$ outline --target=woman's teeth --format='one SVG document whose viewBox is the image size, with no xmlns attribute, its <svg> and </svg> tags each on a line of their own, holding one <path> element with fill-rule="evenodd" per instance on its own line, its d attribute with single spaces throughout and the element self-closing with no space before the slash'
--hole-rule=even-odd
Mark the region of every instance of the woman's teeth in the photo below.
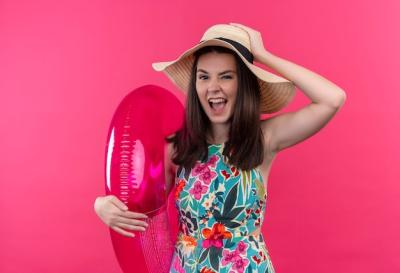
<svg viewBox="0 0 400 273">
<path fill-rule="evenodd" d="M 227 100 L 222 98 L 218 98 L 216 99 L 212 99 L 208 100 L 209 103 L 211 108 L 215 110 L 222 110 L 225 105 L 227 102 Z"/>
</svg>

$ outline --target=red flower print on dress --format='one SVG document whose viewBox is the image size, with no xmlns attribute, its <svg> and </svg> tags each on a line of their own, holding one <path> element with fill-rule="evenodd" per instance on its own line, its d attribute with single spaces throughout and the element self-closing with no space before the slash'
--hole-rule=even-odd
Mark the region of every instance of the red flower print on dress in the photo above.
<svg viewBox="0 0 400 273">
<path fill-rule="evenodd" d="M 205 172 L 209 171 L 209 167 L 215 167 L 216 163 L 218 160 L 218 156 L 214 155 L 207 161 L 209 162 L 203 163 L 196 163 L 192 171 L 193 175 L 196 176 Z"/>
<path fill-rule="evenodd" d="M 197 163 L 193 169 L 192 172 L 194 176 L 196 176 L 200 174 L 204 173 L 204 171 L 208 170 L 208 168 L 207 164 L 203 163 Z"/>
<path fill-rule="evenodd" d="M 226 181 L 230 176 L 230 174 L 225 171 L 227 170 L 222 170 L 221 172 L 223 175 Z"/>
<path fill-rule="evenodd" d="M 179 199 L 179 196 L 184 187 L 186 183 L 185 180 L 181 179 L 178 184 L 175 192 L 175 198 L 176 200 Z"/>
<path fill-rule="evenodd" d="M 210 184 L 212 179 L 213 179 L 217 176 L 216 172 L 212 171 L 208 169 L 202 173 L 199 178 L 206 184 L 208 185 Z"/>
<path fill-rule="evenodd" d="M 205 228 L 202 231 L 202 235 L 206 238 L 202 243 L 202 247 L 204 248 L 208 248 L 212 246 L 216 247 L 217 248 L 221 248 L 223 245 L 223 239 L 233 238 L 232 237 L 232 233 L 228 231 L 225 231 L 225 226 L 221 223 L 215 223 L 212 228 L 213 229 Z"/>
<path fill-rule="evenodd" d="M 239 259 L 240 259 L 239 253 L 235 250 L 234 251 L 230 251 L 226 249 L 222 252 L 223 257 L 221 261 L 222 266 L 226 266 L 228 264 L 237 261 Z"/>
<path fill-rule="evenodd" d="M 235 270 L 239 273 L 243 273 L 246 268 L 246 267 L 249 263 L 249 260 L 245 258 L 240 257 L 240 259 L 236 260 L 233 265 L 232 268 L 234 270 Z M 230 272 L 232 272 L 231 270 Z"/>
<path fill-rule="evenodd" d="M 201 182 L 199 180 L 194 183 L 193 188 L 190 189 L 189 193 L 194 196 L 195 199 L 200 200 L 203 194 L 207 192 L 208 188 L 207 186 L 203 186 Z"/>
<path fill-rule="evenodd" d="M 215 166 L 218 160 L 218 156 L 214 155 L 213 155 L 206 164 L 212 167 L 216 167 Z"/>
<path fill-rule="evenodd" d="M 267 258 L 265 254 L 261 251 L 259 251 L 259 254 L 261 258 L 258 258 L 256 255 L 252 256 L 253 260 L 258 264 L 262 261 L 265 261 Z"/>
<path fill-rule="evenodd" d="M 238 176 L 239 175 L 239 171 L 236 167 L 232 166 L 230 169 L 232 173 L 234 176 Z"/>
<path fill-rule="evenodd" d="M 241 241 L 238 244 L 236 249 L 238 253 L 242 254 L 246 254 L 246 250 L 248 247 L 248 246 L 245 242 Z"/>
<path fill-rule="evenodd" d="M 200 272 L 201 273 L 217 273 L 211 269 L 212 268 L 203 267 Z"/>
</svg>

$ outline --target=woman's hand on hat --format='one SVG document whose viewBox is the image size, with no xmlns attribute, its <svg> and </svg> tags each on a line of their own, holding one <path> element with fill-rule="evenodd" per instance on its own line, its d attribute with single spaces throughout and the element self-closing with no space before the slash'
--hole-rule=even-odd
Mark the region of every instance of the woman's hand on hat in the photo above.
<svg viewBox="0 0 400 273">
<path fill-rule="evenodd" d="M 258 61 L 258 56 L 262 55 L 266 50 L 265 50 L 260 31 L 256 31 L 256 30 L 241 24 L 235 23 L 231 23 L 229 24 L 240 28 L 241 28 L 247 32 L 249 36 L 250 40 L 251 51 L 255 59 L 255 61 Z"/>
</svg>

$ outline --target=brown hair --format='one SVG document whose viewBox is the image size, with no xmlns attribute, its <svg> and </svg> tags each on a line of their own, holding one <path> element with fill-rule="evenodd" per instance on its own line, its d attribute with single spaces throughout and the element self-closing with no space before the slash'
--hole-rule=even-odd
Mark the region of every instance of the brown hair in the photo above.
<svg viewBox="0 0 400 273">
<path fill-rule="evenodd" d="M 186 169 L 192 169 L 197 160 L 206 161 L 208 156 L 208 151 L 206 134 L 210 128 L 210 121 L 203 109 L 200 103 L 196 90 L 196 75 L 198 59 L 202 55 L 209 52 L 226 53 L 232 54 L 235 58 L 238 78 L 238 91 L 233 113 L 230 119 L 229 139 L 225 144 L 223 153 L 228 159 L 228 163 L 242 170 L 248 170 L 257 167 L 263 162 L 264 154 L 264 144 L 260 118 L 260 90 L 257 78 L 248 68 L 236 53 L 228 48 L 217 46 L 207 46 L 200 49 L 193 54 L 195 58 L 192 68 L 185 109 L 185 117 L 182 127 L 172 136 L 165 139 L 168 143 L 173 142 L 175 152 L 172 161 L 177 165 L 182 166 Z"/>
</svg>

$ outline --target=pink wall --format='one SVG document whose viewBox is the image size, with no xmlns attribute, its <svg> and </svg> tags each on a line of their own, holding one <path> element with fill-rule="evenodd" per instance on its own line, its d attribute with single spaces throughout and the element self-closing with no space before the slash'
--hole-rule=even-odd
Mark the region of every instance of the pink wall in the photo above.
<svg viewBox="0 0 400 273">
<path fill-rule="evenodd" d="M 319 73 L 343 88 L 347 94 L 347 100 L 343 108 L 327 127 L 306 141 L 281 153 L 274 163 L 268 185 L 269 197 L 263 231 L 276 272 L 315 272 L 368 273 L 400 271 L 399 170 L 400 95 L 397 84 L 400 63 L 399 4 L 396 0 L 386 1 L 253 1 L 235 4 L 231 1 L 200 1 L 199 6 L 189 5 L 187 1 L 33 1 L 1 0 L 0 5 L 0 149 L 2 153 L 0 177 L 2 188 L 0 192 L 0 271 L 4 273 L 37 272 L 120 272 L 106 226 L 102 224 L 93 211 L 93 202 L 96 196 L 104 194 L 103 167 L 105 138 L 111 117 L 120 100 L 132 89 L 144 84 L 153 83 L 172 90 L 177 90 L 165 76 L 152 70 L 151 62 L 175 59 L 184 50 L 196 43 L 209 25 L 217 23 L 240 22 L 262 31 L 266 48 L 273 53 Z M 295 100 L 283 111 L 294 111 L 307 104 L 309 100 L 298 90 Z"/>
</svg>

